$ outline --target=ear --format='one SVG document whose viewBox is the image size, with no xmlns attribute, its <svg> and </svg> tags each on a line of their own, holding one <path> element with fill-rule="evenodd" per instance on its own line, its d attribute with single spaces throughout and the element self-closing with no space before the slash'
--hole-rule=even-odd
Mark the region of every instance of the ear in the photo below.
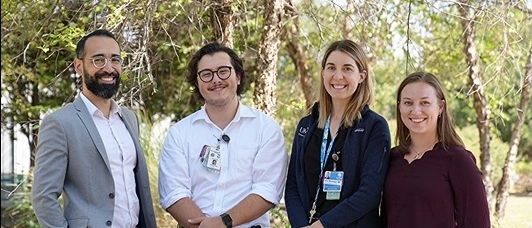
<svg viewBox="0 0 532 228">
<path fill-rule="evenodd" d="M 75 58 L 73 63 L 75 68 L 76 73 L 81 76 L 83 75 L 83 62 L 81 61 L 84 61 L 78 58 Z"/>
<path fill-rule="evenodd" d="M 367 72 L 368 71 L 364 70 L 363 71 L 359 73 L 360 77 L 360 81 L 359 83 L 363 82 L 367 77 Z"/>
<path fill-rule="evenodd" d="M 445 100 L 441 100 L 440 104 L 439 107 L 440 105 L 439 110 L 439 115 L 441 115 L 443 111 L 446 104 Z"/>
</svg>

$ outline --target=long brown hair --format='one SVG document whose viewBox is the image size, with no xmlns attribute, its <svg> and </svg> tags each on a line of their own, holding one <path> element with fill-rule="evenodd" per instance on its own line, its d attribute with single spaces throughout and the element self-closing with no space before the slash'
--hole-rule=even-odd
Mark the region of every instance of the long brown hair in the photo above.
<svg viewBox="0 0 532 228">
<path fill-rule="evenodd" d="M 329 55 L 334 51 L 340 51 L 345 53 L 355 60 L 359 72 L 366 72 L 366 78 L 360 83 L 352 96 L 351 96 L 349 104 L 343 115 L 345 120 L 343 127 L 347 128 L 352 126 L 355 120 L 361 118 L 361 112 L 365 105 L 368 105 L 372 103 L 374 98 L 372 78 L 370 77 L 370 73 L 367 56 L 362 46 L 350 40 L 339 40 L 341 41 L 336 41 L 331 44 L 326 51 L 321 64 L 321 70 L 324 71 Z M 325 88 L 323 81 L 323 77 L 320 77 L 321 85 L 319 91 L 320 94 L 319 99 L 319 117 L 318 128 L 324 128 L 326 120 L 332 111 L 332 98 Z"/>
<path fill-rule="evenodd" d="M 407 76 L 400 85 L 397 92 L 396 115 L 397 126 L 396 133 L 396 140 L 398 144 L 397 148 L 400 153 L 404 154 L 408 153 L 408 149 L 411 143 L 411 138 L 409 130 L 401 119 L 401 115 L 399 105 L 401 93 L 405 86 L 412 83 L 419 82 L 425 83 L 434 88 L 438 100 L 444 103 L 442 109 L 443 109 L 437 121 L 437 135 L 445 150 L 450 146 L 464 146 L 463 142 L 455 130 L 452 118 L 448 113 L 445 95 L 441 84 L 437 77 L 430 73 L 426 72 L 416 72 Z"/>
</svg>

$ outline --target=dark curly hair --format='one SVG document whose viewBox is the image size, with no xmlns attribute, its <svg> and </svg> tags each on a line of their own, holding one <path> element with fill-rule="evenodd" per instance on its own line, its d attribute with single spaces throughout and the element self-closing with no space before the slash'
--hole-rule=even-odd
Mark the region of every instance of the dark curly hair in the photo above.
<svg viewBox="0 0 532 228">
<path fill-rule="evenodd" d="M 228 54 L 231 59 L 231 63 L 234 70 L 235 70 L 236 76 L 240 76 L 240 83 L 237 87 L 237 95 L 241 96 L 244 92 L 244 87 L 245 89 L 247 78 L 243 66 L 243 62 L 241 58 L 234 52 L 234 50 L 221 44 L 217 42 L 213 42 L 207 44 L 197 51 L 192 57 L 187 67 L 188 73 L 186 77 L 187 82 L 194 87 L 193 89 L 194 95 L 198 97 L 199 99 L 204 100 L 199 90 L 198 85 L 198 79 L 197 75 L 198 71 L 198 63 L 204 55 L 212 55 L 219 52 L 224 52 Z"/>
</svg>

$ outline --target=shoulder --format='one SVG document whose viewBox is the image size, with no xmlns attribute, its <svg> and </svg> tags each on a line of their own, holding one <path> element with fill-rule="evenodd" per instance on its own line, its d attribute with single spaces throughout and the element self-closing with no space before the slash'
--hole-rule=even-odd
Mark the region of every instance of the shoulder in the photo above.
<svg viewBox="0 0 532 228">
<path fill-rule="evenodd" d="M 120 108 L 123 114 L 128 115 L 136 115 L 136 113 L 132 110 L 129 108 L 124 106 L 120 106 Z"/>
<path fill-rule="evenodd" d="M 476 162 L 475 156 L 474 156 L 472 152 L 461 146 L 448 146 L 447 150 L 448 154 L 452 157 L 452 161 L 455 162 L 470 164 L 475 164 Z"/>
<path fill-rule="evenodd" d="M 477 168 L 476 161 L 475 157 L 472 152 L 471 152 L 462 146 L 456 145 L 448 145 L 444 148 L 443 144 L 441 142 L 436 145 L 435 150 L 440 157 L 445 159 L 448 163 L 449 167 L 458 168 Z"/>
<path fill-rule="evenodd" d="M 357 129 L 358 127 L 362 127 L 373 130 L 371 131 L 374 132 L 380 132 L 386 133 L 388 136 L 390 133 L 389 125 L 386 119 L 381 115 L 368 108 L 367 107 L 362 114 L 362 119 L 357 125 Z"/>
<path fill-rule="evenodd" d="M 481 178 L 482 174 L 477 165 L 474 155 L 468 150 L 461 146 L 452 146 L 447 149 L 448 156 L 450 157 L 448 163 L 449 171 L 454 180 L 466 180 L 469 184 L 473 184 L 472 180 L 480 180 L 482 183 Z"/>
<path fill-rule="evenodd" d="M 307 116 L 302 117 L 299 121 L 298 125 L 310 125 L 312 123 L 317 121 L 318 120 L 312 117 L 314 116 L 310 115 L 305 115 Z"/>
<path fill-rule="evenodd" d="M 267 125 L 274 125 L 279 126 L 278 122 L 272 117 L 266 114 L 261 110 L 245 105 L 241 105 L 240 108 L 241 108 L 240 113 L 240 118 L 249 118 L 258 121 Z"/>
<path fill-rule="evenodd" d="M 392 148 L 391 149 L 391 156 L 392 160 L 394 158 L 403 158 L 404 156 L 404 155 L 400 153 L 397 146 L 396 146 Z"/>
<path fill-rule="evenodd" d="M 363 121 L 373 122 L 376 123 L 388 125 L 387 121 L 383 116 L 378 113 L 367 107 L 364 110 L 362 113 L 362 117 Z"/>
<path fill-rule="evenodd" d="M 301 138 L 305 137 L 306 135 L 310 130 L 310 129 L 316 122 L 312 117 L 311 115 L 308 115 L 302 118 L 301 118 L 296 128 L 296 130 L 295 135 L 300 137 Z"/>
<path fill-rule="evenodd" d="M 120 109 L 121 115 L 122 115 L 126 118 L 130 120 L 135 121 L 137 120 L 137 115 L 134 111 L 127 107 L 121 106 L 120 105 Z"/>
<path fill-rule="evenodd" d="M 240 116 L 245 117 L 268 117 L 268 118 L 270 117 L 263 112 L 263 111 L 253 107 L 247 105 L 241 104 L 239 107 Z"/>
<path fill-rule="evenodd" d="M 67 103 L 66 105 L 48 114 L 43 118 L 46 119 L 58 119 L 60 120 L 69 118 L 75 116 L 75 113 L 78 112 L 78 108 L 75 107 L 73 103 Z"/>
<path fill-rule="evenodd" d="M 83 113 L 84 114 L 89 114 L 88 110 L 84 102 L 80 96 L 77 96 L 73 101 L 68 103 L 47 115 L 44 119 L 48 118 L 52 118 L 69 119 L 77 118 L 75 114 Z"/>
<path fill-rule="evenodd" d="M 202 114 L 203 112 L 206 117 L 206 114 L 204 110 L 202 109 L 200 109 L 189 115 L 183 118 L 176 121 L 172 124 L 172 127 L 184 127 L 193 125 L 193 123 L 199 120 L 204 119 L 206 118 L 201 116 L 204 114 Z"/>
</svg>

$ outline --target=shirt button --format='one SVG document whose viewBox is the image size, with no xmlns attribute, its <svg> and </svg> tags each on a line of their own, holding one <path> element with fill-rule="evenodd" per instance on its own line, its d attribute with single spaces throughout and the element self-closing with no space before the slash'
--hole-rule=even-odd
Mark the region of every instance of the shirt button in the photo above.
<svg viewBox="0 0 532 228">
<path fill-rule="evenodd" d="M 109 193 L 109 197 L 110 199 L 114 199 L 114 193 Z"/>
<path fill-rule="evenodd" d="M 107 226 L 111 226 L 112 224 L 112 222 L 111 221 L 107 221 L 106 224 Z"/>
</svg>

